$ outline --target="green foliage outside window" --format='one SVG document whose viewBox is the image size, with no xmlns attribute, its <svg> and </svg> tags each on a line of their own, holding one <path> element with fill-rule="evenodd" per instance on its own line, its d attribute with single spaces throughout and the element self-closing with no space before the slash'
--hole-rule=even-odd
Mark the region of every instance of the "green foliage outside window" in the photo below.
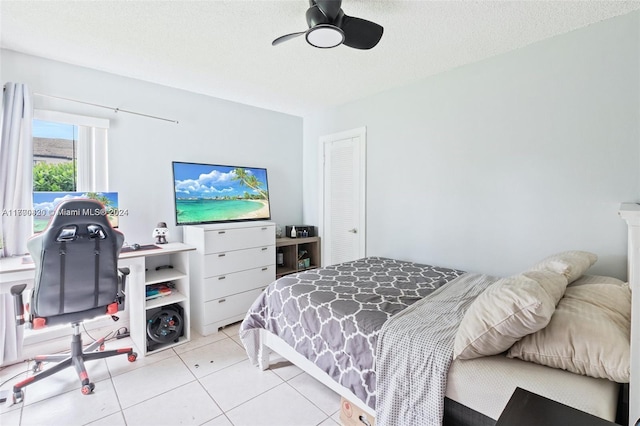
<svg viewBox="0 0 640 426">
<path fill-rule="evenodd" d="M 75 191 L 75 186 L 76 164 L 75 162 L 51 163 L 42 162 L 36 163 L 33 167 L 33 191 L 50 191 L 54 192 L 65 191 Z"/>
</svg>

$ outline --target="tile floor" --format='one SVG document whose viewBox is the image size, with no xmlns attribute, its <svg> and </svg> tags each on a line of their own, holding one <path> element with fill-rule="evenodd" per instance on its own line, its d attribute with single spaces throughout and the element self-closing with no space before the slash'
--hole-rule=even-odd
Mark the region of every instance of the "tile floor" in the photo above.
<svg viewBox="0 0 640 426">
<path fill-rule="evenodd" d="M 331 426 L 339 425 L 340 397 L 292 364 L 273 357 L 270 371 L 262 371 L 250 365 L 238 335 L 239 323 L 222 330 L 215 335 L 203 337 L 192 331 L 192 338 L 189 343 L 155 353 L 130 364 L 124 356 L 87 362 L 89 378 L 96 384 L 92 395 L 81 395 L 79 382 L 73 369 L 67 369 L 26 388 L 24 402 L 12 406 L 11 393 L 6 403 L 0 405 L 0 424 L 4 426 L 23 425 L 109 425 L 196 425 L 219 426 L 261 425 L 294 426 L 312 425 Z M 3 368 L 0 372 L 0 384 L 19 373 L 0 388 L 10 390 L 16 381 L 26 377 L 29 366 L 27 362 Z M 107 348 L 132 346 L 132 342 L 128 339 L 107 341 Z"/>
</svg>

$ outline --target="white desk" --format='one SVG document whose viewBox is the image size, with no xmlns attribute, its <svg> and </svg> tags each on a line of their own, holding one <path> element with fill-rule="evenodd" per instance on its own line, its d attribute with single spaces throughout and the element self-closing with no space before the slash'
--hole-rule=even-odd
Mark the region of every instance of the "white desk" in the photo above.
<svg viewBox="0 0 640 426">
<path fill-rule="evenodd" d="M 126 303 L 130 323 L 129 327 L 131 336 L 137 348 L 141 357 L 148 353 L 146 341 L 146 314 L 153 309 L 175 303 L 180 304 L 184 311 L 184 334 L 177 343 L 164 346 L 160 349 L 165 349 L 190 340 L 189 321 L 190 306 L 189 301 L 189 262 L 188 252 L 196 248 L 182 243 L 171 243 L 163 245 L 158 245 L 157 249 L 132 251 L 119 254 L 119 267 L 127 267 L 131 270 L 127 281 L 126 296 Z M 21 283 L 26 283 L 28 287 L 32 289 L 35 269 L 34 262 L 26 261 L 22 258 L 31 259 L 27 256 L 4 258 L 0 259 L 0 294 L 9 293 L 12 286 Z M 176 285 L 176 291 L 172 295 L 146 301 L 145 285 L 169 281 Z M 156 271 L 155 267 L 171 264 L 173 268 Z"/>
</svg>

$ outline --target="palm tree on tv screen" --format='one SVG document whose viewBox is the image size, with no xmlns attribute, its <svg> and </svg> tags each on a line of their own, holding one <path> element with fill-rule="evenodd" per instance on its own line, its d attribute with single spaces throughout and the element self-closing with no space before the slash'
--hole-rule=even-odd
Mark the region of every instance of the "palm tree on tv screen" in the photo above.
<svg viewBox="0 0 640 426">
<path fill-rule="evenodd" d="M 106 210 L 108 214 L 111 214 L 114 207 L 111 200 L 107 197 L 101 194 L 94 192 L 87 192 L 86 194 L 87 198 L 93 199 L 98 201 L 102 203 L 105 207 L 105 211 Z"/>
<path fill-rule="evenodd" d="M 267 199 L 267 193 L 260 188 L 263 183 L 259 181 L 253 174 L 247 173 L 246 169 L 240 168 L 235 168 L 233 172 L 235 176 L 233 179 L 237 181 L 240 181 L 241 185 L 246 186 L 256 191 L 260 194 L 261 198 Z"/>
</svg>

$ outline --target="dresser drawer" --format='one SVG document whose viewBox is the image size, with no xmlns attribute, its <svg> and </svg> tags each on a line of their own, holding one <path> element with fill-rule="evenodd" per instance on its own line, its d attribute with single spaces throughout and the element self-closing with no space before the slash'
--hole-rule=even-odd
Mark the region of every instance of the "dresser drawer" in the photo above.
<svg viewBox="0 0 640 426">
<path fill-rule="evenodd" d="M 214 322 L 222 321 L 228 318 L 240 315 L 244 315 L 262 292 L 263 288 L 260 288 L 210 301 L 205 303 L 204 315 L 205 317 L 205 324 L 216 323 Z"/>
<path fill-rule="evenodd" d="M 265 266 L 273 265 L 275 257 L 275 246 L 266 246 L 240 250 L 204 255 L 204 278 L 222 275 Z"/>
<path fill-rule="evenodd" d="M 258 288 L 263 288 L 275 280 L 275 269 L 272 265 L 262 267 L 234 273 L 207 278 L 204 281 L 204 300 L 207 301 L 214 299 L 222 298 L 227 295 L 231 295 Z"/>
<path fill-rule="evenodd" d="M 249 248 L 250 247 L 258 247 L 270 245 L 275 245 L 275 225 L 271 224 L 253 227 L 249 227 L 214 230 L 216 229 L 206 231 L 204 236 L 205 240 L 205 254 L 216 253 Z"/>
</svg>

